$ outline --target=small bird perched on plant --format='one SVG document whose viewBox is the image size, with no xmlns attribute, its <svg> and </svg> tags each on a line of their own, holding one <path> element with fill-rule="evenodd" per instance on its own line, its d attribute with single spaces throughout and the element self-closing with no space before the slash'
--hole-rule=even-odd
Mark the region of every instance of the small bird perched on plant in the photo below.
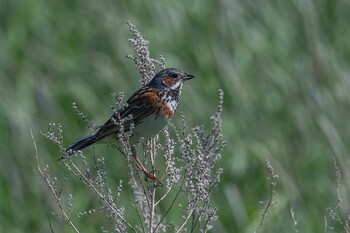
<svg viewBox="0 0 350 233">
<path fill-rule="evenodd" d="M 126 102 L 125 107 L 121 109 L 118 113 L 113 114 L 109 120 L 98 130 L 96 134 L 79 139 L 75 142 L 67 149 L 65 154 L 58 160 L 63 161 L 80 150 L 99 142 L 113 142 L 113 140 L 119 140 L 120 131 L 122 126 L 124 132 L 131 131 L 131 135 L 129 139 L 129 143 L 132 147 L 138 144 L 141 138 L 148 139 L 154 136 L 162 130 L 173 116 L 178 106 L 182 88 L 184 82 L 193 78 L 194 75 L 172 68 L 169 68 L 159 71 L 150 82 L 135 92 Z M 155 176 L 148 172 L 137 157 L 135 151 L 133 158 L 147 178 L 161 183 Z M 123 122 L 121 126 L 118 122 Z"/>
</svg>

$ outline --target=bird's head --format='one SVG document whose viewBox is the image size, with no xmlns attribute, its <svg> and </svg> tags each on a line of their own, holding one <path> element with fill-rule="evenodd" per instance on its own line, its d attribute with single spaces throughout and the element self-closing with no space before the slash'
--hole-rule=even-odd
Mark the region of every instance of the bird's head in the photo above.
<svg viewBox="0 0 350 233">
<path fill-rule="evenodd" d="M 194 75 L 188 73 L 174 68 L 167 68 L 163 70 L 162 70 L 156 74 L 154 78 L 150 81 L 149 85 L 152 87 L 159 89 L 172 90 L 178 90 L 182 88 L 182 84 L 186 81 L 191 79 L 194 78 Z"/>
</svg>

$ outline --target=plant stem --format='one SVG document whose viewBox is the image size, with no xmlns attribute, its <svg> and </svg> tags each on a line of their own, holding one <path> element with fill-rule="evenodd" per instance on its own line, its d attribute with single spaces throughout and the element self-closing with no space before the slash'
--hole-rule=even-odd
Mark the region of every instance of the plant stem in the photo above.
<svg viewBox="0 0 350 233">
<path fill-rule="evenodd" d="M 151 200 L 150 207 L 149 233 L 153 232 L 154 219 L 155 203 L 156 186 L 157 185 L 153 184 L 150 191 Z M 156 137 L 155 137 L 150 140 L 151 144 L 151 150 L 150 156 L 151 160 L 152 170 L 155 170 L 155 165 L 156 147 Z"/>
</svg>

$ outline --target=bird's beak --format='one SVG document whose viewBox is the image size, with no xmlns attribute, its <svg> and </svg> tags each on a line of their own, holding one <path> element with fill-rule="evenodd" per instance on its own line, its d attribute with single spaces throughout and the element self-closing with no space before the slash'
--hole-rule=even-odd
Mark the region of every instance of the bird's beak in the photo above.
<svg viewBox="0 0 350 233">
<path fill-rule="evenodd" d="M 185 71 L 186 76 L 184 78 L 185 81 L 189 80 L 194 78 L 195 76 L 189 73 L 186 73 Z"/>
</svg>

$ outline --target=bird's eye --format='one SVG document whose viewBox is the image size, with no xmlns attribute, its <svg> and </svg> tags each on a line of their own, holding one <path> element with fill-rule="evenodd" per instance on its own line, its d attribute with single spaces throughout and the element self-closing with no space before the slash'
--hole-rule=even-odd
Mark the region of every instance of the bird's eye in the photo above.
<svg viewBox="0 0 350 233">
<path fill-rule="evenodd" d="M 178 74 L 176 73 L 174 73 L 170 75 L 170 77 L 175 79 L 178 78 Z"/>
</svg>

